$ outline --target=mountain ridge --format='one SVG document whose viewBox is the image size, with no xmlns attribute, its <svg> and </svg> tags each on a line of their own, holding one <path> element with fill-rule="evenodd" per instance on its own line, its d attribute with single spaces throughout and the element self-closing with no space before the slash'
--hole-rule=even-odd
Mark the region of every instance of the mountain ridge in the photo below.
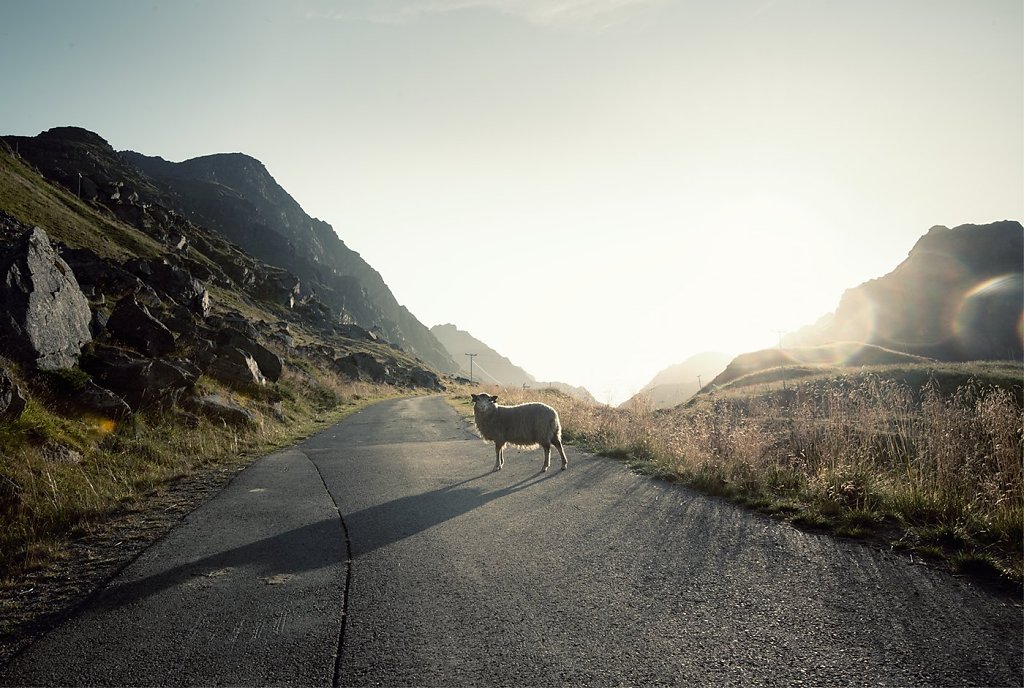
<svg viewBox="0 0 1024 688">
<path fill-rule="evenodd" d="M 329 224 L 309 216 L 276 181 L 260 161 L 243 153 L 219 153 L 178 163 L 129 151 L 117 153 L 102 136 L 81 127 L 54 127 L 33 137 L 7 136 L 2 137 L 24 159 L 45 176 L 85 199 L 103 199 L 114 213 L 145 214 L 147 204 L 163 206 L 200 226 L 208 227 L 259 260 L 292 273 L 301 280 L 304 293 L 331 308 L 340 324 L 357 324 L 368 330 L 378 329 L 383 337 L 419 357 L 444 374 L 456 371 L 458 367 L 425 326 L 395 298 L 379 273 L 356 252 L 349 249 Z M 144 222 L 146 218 L 121 218 Z"/>
</svg>

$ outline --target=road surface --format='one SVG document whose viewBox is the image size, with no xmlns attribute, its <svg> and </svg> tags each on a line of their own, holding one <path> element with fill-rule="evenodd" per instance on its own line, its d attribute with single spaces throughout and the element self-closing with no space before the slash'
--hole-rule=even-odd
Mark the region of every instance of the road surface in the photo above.
<svg viewBox="0 0 1024 688">
<path fill-rule="evenodd" d="M 541 451 L 511 451 L 503 471 L 492 474 L 493 452 L 441 398 L 429 397 L 378 403 L 294 447 L 263 457 L 122 572 L 86 607 L 0 669 L 0 684 L 11 685 L 548 685 L 1022 685 L 1022 619 L 1019 605 L 892 554 L 796 529 L 691 491 L 632 474 L 620 463 L 570 450 L 570 470 L 540 473 Z"/>
</svg>

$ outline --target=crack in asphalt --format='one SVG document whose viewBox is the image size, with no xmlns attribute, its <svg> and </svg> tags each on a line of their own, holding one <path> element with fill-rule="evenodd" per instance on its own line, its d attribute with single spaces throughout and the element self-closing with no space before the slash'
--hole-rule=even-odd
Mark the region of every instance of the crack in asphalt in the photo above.
<svg viewBox="0 0 1024 688">
<path fill-rule="evenodd" d="M 312 465 L 320 478 L 325 490 L 332 502 L 337 514 L 346 546 L 345 579 L 339 636 L 332 683 L 333 688 L 338 688 L 341 684 L 341 673 L 342 655 L 344 646 L 347 623 L 353 560 L 352 551 L 352 545 L 347 525 L 335 498 L 327 484 L 318 464 L 304 451 L 298 450 Z"/>
</svg>

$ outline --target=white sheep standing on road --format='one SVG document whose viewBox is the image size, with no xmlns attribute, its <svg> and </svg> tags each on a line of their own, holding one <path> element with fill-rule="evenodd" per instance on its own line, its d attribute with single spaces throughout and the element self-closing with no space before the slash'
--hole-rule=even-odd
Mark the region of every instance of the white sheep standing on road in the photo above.
<svg viewBox="0 0 1024 688">
<path fill-rule="evenodd" d="M 539 445 L 544 449 L 544 461 L 542 472 L 550 469 L 552 444 L 558 449 L 562 459 L 562 470 L 567 470 L 568 462 L 561 440 L 561 428 L 557 410 L 538 401 L 511 406 L 496 405 L 498 397 L 486 394 L 473 394 L 475 423 L 484 439 L 494 441 L 496 456 L 494 471 L 500 471 L 504 463 L 503 450 L 506 444 L 527 448 Z"/>
</svg>

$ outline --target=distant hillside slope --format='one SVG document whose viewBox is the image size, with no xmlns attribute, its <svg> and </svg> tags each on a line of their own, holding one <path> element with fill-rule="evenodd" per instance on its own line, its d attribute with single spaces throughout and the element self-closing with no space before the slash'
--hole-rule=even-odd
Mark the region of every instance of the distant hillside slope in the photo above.
<svg viewBox="0 0 1024 688">
<path fill-rule="evenodd" d="M 918 240 L 906 259 L 890 273 L 845 292 L 835 313 L 785 339 L 788 346 L 810 346 L 845 341 L 865 342 L 889 349 L 948 361 L 1022 359 L 1021 323 L 1024 306 L 1024 228 L 1019 221 L 1004 221 L 983 225 L 963 225 L 952 229 L 936 225 Z"/>
<path fill-rule="evenodd" d="M 347 248 L 327 223 L 309 217 L 292 197 L 280 187 L 259 161 L 242 154 L 213 155 L 177 164 L 131 152 L 117 154 L 102 137 L 79 127 L 58 127 L 33 137 L 5 136 L 6 142 L 43 174 L 85 199 L 102 199 L 115 211 L 136 212 L 150 203 L 171 208 L 198 225 L 212 229 L 265 263 L 290 271 L 302 281 L 302 292 L 315 295 L 335 312 L 340 321 L 357 323 L 367 329 L 379 328 L 384 337 L 443 372 L 455 372 L 455 364 L 425 326 L 397 301 L 379 274 L 356 253 Z"/>
<path fill-rule="evenodd" d="M 535 385 L 537 380 L 523 369 L 466 331 L 460 330 L 453 324 L 434 325 L 430 330 L 457 363 L 462 374 L 468 376 L 470 372 L 470 360 L 466 354 L 476 354 L 473 359 L 473 379 L 479 381 L 508 386 Z"/>
<path fill-rule="evenodd" d="M 856 342 L 841 342 L 814 347 L 773 348 L 742 354 L 731 361 L 725 369 L 710 382 L 709 388 L 719 388 L 732 383 L 756 372 L 777 368 L 793 367 L 806 371 L 839 367 L 853 367 L 928 363 L 933 359 Z"/>
<path fill-rule="evenodd" d="M 122 156 L 172 192 L 171 206 L 194 220 L 213 227 L 261 259 L 292 271 L 305 281 L 315 284 L 320 299 L 364 327 L 380 327 L 386 338 L 421 357 L 442 372 L 454 372 L 456 367 L 447 352 L 409 310 L 399 304 L 380 274 L 339 238 L 330 224 L 309 216 L 291 196 L 278 184 L 260 161 L 240 153 L 210 155 L 175 163 L 125 150 Z"/>
<path fill-rule="evenodd" d="M 556 389 L 576 398 L 591 402 L 595 401 L 591 393 L 586 389 L 555 381 L 540 381 L 499 353 L 466 331 L 460 330 L 453 324 L 442 324 L 431 327 L 431 333 L 437 338 L 459 365 L 461 374 L 470 376 L 470 358 L 465 354 L 474 353 L 472 377 L 477 382 L 507 386 L 548 387 Z"/>
<path fill-rule="evenodd" d="M 681 363 L 673 365 L 661 371 L 635 395 L 619 406 L 626 407 L 641 399 L 649 399 L 656 409 L 671 408 L 683 403 L 699 391 L 701 384 L 706 385 L 726 368 L 732 357 L 720 352 L 705 352 L 693 356 Z"/>
</svg>

